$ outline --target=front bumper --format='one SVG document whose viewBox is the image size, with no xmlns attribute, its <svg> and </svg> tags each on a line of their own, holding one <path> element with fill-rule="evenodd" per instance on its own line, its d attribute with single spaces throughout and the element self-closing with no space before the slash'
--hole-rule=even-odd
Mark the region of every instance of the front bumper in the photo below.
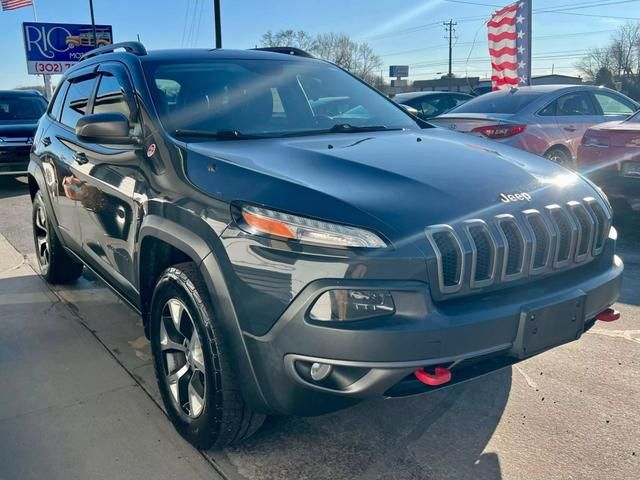
<svg viewBox="0 0 640 480">
<path fill-rule="evenodd" d="M 518 287 L 436 303 L 432 301 L 428 286 L 421 282 L 319 280 L 311 283 L 298 295 L 276 323 L 265 335 L 257 336 L 245 332 L 246 345 L 269 412 L 290 415 L 316 415 L 346 407 L 362 399 L 384 396 L 393 397 L 429 392 L 441 387 L 428 387 L 417 381 L 413 374 L 418 369 L 430 366 L 447 366 L 452 368 L 452 380 L 447 386 L 488 373 L 550 348 L 576 339 L 593 324 L 594 316 L 615 302 L 621 287 L 623 265 L 621 260 L 613 254 L 614 242 L 608 241 L 602 256 L 591 264 L 529 284 L 526 288 Z M 315 299 L 327 289 L 349 287 L 364 289 L 383 289 L 392 291 L 396 304 L 395 316 L 343 324 L 320 324 L 309 319 L 308 312 Z M 570 305 L 574 300 L 580 303 L 574 329 L 568 335 L 551 336 L 546 344 L 533 351 L 523 351 L 522 337 L 527 325 L 522 322 L 523 314 L 549 307 Z M 332 374 L 318 383 L 309 377 L 309 366 L 315 362 L 332 366 Z"/>
<path fill-rule="evenodd" d="M 22 175 L 27 173 L 30 155 L 31 144 L 20 144 L 8 145 L 0 145 L 0 175 Z"/>
</svg>

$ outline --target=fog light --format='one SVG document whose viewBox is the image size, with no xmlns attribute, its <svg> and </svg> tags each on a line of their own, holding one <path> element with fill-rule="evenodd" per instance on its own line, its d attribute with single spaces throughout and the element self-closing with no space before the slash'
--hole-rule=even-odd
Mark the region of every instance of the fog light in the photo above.
<svg viewBox="0 0 640 480">
<path fill-rule="evenodd" d="M 319 363 L 316 362 L 311 365 L 310 372 L 311 378 L 315 381 L 319 381 L 323 380 L 329 376 L 332 370 L 331 365 Z"/>
<path fill-rule="evenodd" d="M 392 315 L 395 311 L 395 307 L 391 292 L 382 290 L 332 290 L 322 294 L 315 302 L 309 314 L 311 319 L 322 321 L 349 321 L 360 320 L 374 317 Z"/>
</svg>

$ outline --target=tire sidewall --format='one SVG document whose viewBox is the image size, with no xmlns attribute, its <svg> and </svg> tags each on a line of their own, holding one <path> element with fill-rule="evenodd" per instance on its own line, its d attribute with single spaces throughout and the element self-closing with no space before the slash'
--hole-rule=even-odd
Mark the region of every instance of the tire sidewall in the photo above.
<svg viewBox="0 0 640 480">
<path fill-rule="evenodd" d="M 216 365 L 217 354 L 207 332 L 210 327 L 211 321 L 210 315 L 204 303 L 192 282 L 181 272 L 174 268 L 170 268 L 162 275 L 157 284 L 152 299 L 150 313 L 150 340 L 156 374 L 161 395 L 168 415 L 179 432 L 194 445 L 207 445 L 212 437 L 216 436 L 218 432 L 212 431 L 219 423 L 216 415 L 219 405 L 221 392 L 220 379 L 214 372 L 219 371 L 219 365 Z M 206 391 L 204 408 L 200 416 L 196 418 L 192 418 L 185 414 L 175 403 L 169 389 L 164 369 L 164 361 L 160 346 L 160 321 L 163 309 L 167 301 L 172 298 L 176 298 L 184 304 L 192 318 L 201 343 L 204 355 Z"/>
<path fill-rule="evenodd" d="M 52 249 L 51 240 L 52 236 L 50 219 L 47 212 L 42 193 L 38 190 L 34 197 L 32 211 L 32 228 L 34 245 L 38 264 L 42 277 L 48 277 L 52 259 Z M 39 249 L 36 232 L 36 216 L 39 209 L 43 209 L 46 217 L 47 217 L 47 247 L 49 251 L 49 262 L 45 267 L 40 260 Z"/>
</svg>

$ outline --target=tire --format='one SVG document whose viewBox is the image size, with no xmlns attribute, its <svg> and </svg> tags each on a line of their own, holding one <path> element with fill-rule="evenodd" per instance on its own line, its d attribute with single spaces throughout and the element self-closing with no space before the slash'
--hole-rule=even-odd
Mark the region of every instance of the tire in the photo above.
<svg viewBox="0 0 640 480">
<path fill-rule="evenodd" d="M 167 268 L 161 275 L 155 287 L 151 303 L 150 322 L 150 339 L 158 385 L 168 415 L 177 430 L 186 440 L 199 449 L 218 448 L 242 441 L 258 430 L 266 417 L 251 411 L 242 398 L 224 343 L 205 285 L 194 263 L 186 262 Z"/>
<path fill-rule="evenodd" d="M 83 269 L 83 265 L 71 257 L 60 242 L 54 229 L 51 224 L 42 195 L 41 191 L 37 191 L 34 197 L 32 208 L 32 223 L 34 242 L 38 263 L 40 268 L 41 275 L 49 284 L 64 284 L 73 282 L 81 276 Z"/>
<path fill-rule="evenodd" d="M 544 153 L 544 157 L 567 168 L 574 169 L 574 163 L 572 158 L 568 151 L 561 147 L 552 147 Z"/>
</svg>

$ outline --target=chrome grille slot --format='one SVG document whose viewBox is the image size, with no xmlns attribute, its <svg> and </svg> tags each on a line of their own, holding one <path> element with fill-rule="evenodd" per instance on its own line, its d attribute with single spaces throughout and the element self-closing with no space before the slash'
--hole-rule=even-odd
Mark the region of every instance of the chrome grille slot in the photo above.
<svg viewBox="0 0 640 480">
<path fill-rule="evenodd" d="M 599 255 L 602 251 L 611 226 L 611 218 L 605 211 L 601 204 L 591 197 L 585 199 L 585 202 L 595 222 L 595 237 L 593 243 L 593 255 L 595 256 Z"/>
<path fill-rule="evenodd" d="M 529 210 L 522 212 L 525 216 L 526 222 L 533 239 L 533 247 L 530 272 L 532 274 L 542 273 L 548 266 L 552 250 L 552 238 L 550 230 L 541 213 L 537 210 Z"/>
<path fill-rule="evenodd" d="M 526 243 L 522 232 L 518 224 L 512 215 L 497 215 L 499 231 L 504 243 L 504 257 L 502 271 L 502 281 L 508 281 L 518 279 L 523 275 Z"/>
<path fill-rule="evenodd" d="M 551 205 L 546 207 L 557 234 L 557 241 L 554 262 L 554 268 L 560 268 L 568 265 L 570 261 L 573 252 L 574 230 L 571 220 L 567 213 L 558 205 Z"/>
<path fill-rule="evenodd" d="M 465 228 L 472 250 L 471 273 L 471 288 L 478 288 L 487 286 L 492 284 L 495 276 L 496 258 L 496 244 L 487 225 L 484 221 L 477 219 L 465 221 Z"/>
<path fill-rule="evenodd" d="M 516 214 L 500 214 L 489 220 L 477 219 L 465 220 L 459 225 L 436 225 L 428 228 L 424 231 L 435 253 L 438 287 L 441 294 L 467 293 L 471 290 L 516 280 L 536 274 L 546 274 L 584 264 L 592 259 L 603 251 L 611 224 L 611 217 L 608 209 L 598 200 L 588 196 L 581 201 L 571 201 L 562 206 L 555 204 L 539 209 L 528 209 Z"/>
<path fill-rule="evenodd" d="M 574 259 L 576 263 L 582 262 L 589 258 L 591 252 L 595 230 L 595 223 L 583 204 L 573 201 L 568 203 L 569 210 L 573 216 L 578 228 L 578 232 L 575 249 L 575 255 Z"/>
<path fill-rule="evenodd" d="M 438 269 L 438 277 L 440 289 L 443 293 L 452 293 L 457 291 L 461 288 L 464 270 L 464 257 L 462 248 L 459 240 L 453 228 L 447 225 L 437 225 L 427 229 L 425 232 L 436 254 L 436 258 Z"/>
</svg>

